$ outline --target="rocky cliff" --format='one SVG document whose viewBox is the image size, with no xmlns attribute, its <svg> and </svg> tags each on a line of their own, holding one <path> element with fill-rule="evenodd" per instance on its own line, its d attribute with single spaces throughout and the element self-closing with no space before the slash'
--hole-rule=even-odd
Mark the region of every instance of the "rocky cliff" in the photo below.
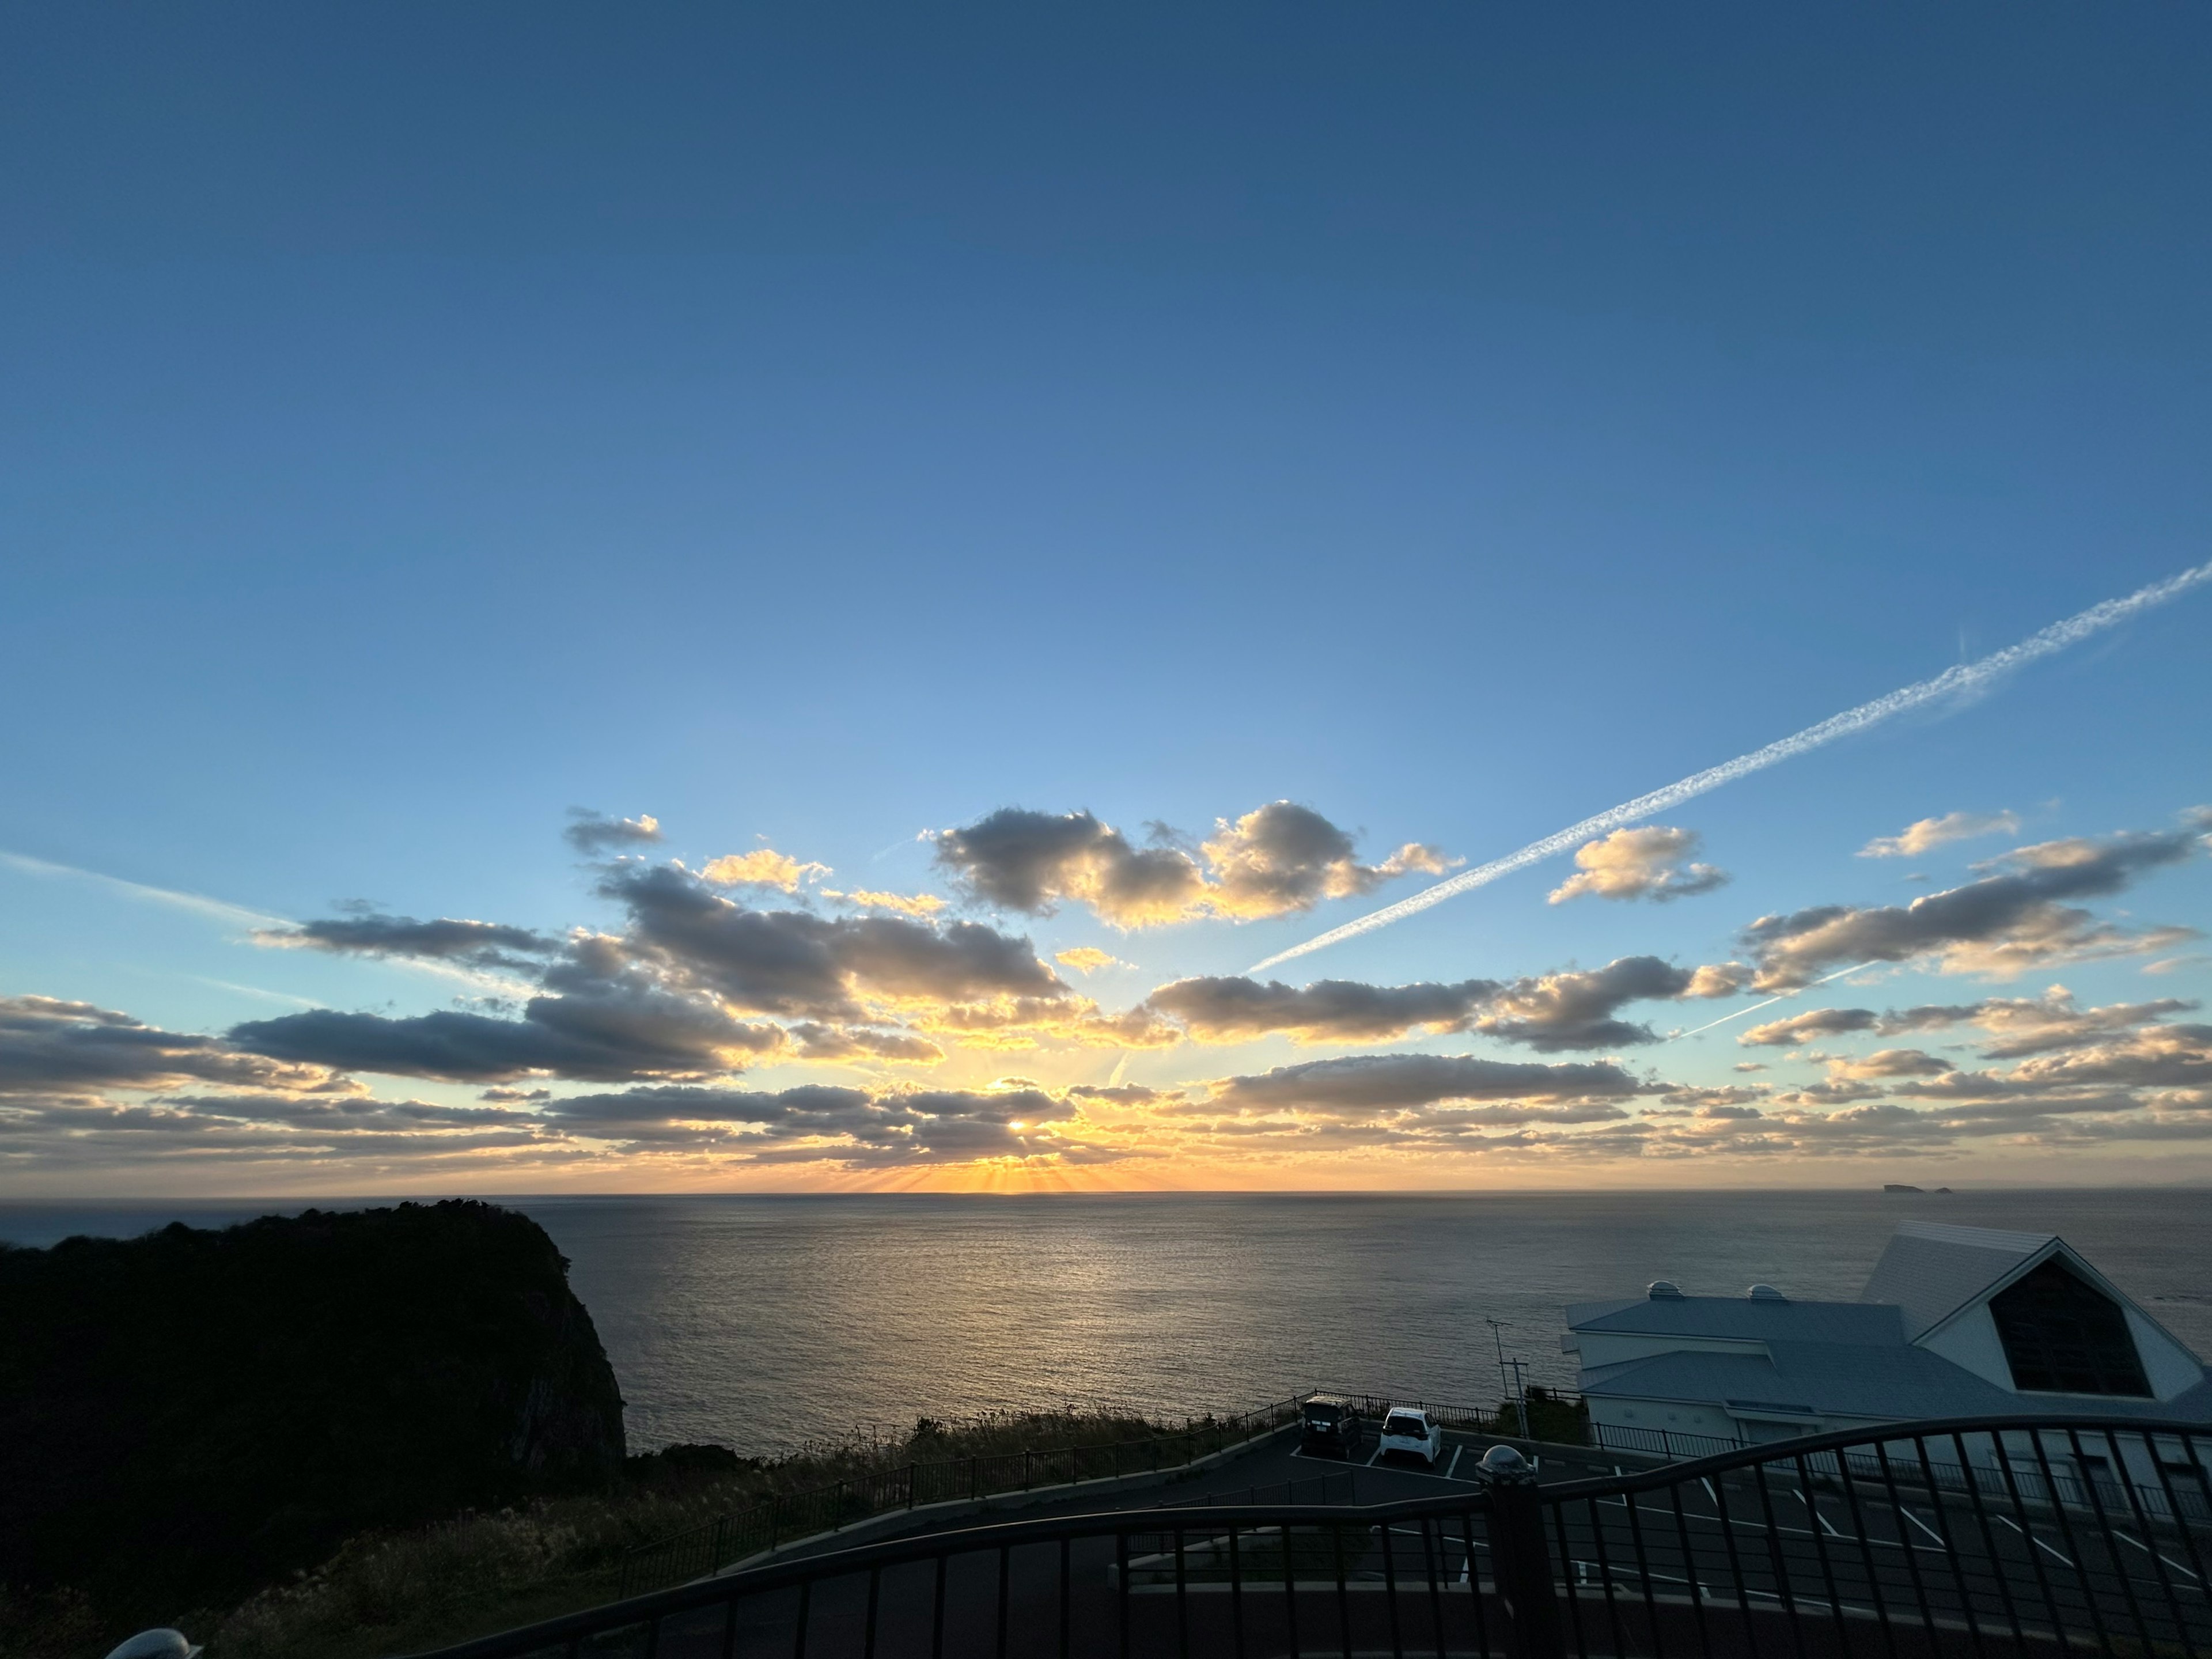
<svg viewBox="0 0 2212 1659">
<path fill-rule="evenodd" d="M 565 1261 L 535 1222 L 485 1203 L 454 1201 L 351 1212 L 313 1212 L 208 1232 L 178 1225 L 130 1241 L 74 1238 L 46 1251 L 0 1248 L 0 1575 L 23 1585 L 78 1584 L 104 1601 L 160 1608 L 209 1602 L 317 1560 L 348 1533 L 616 1479 L 623 1462 L 623 1401 L 588 1313 L 568 1286 Z"/>
</svg>

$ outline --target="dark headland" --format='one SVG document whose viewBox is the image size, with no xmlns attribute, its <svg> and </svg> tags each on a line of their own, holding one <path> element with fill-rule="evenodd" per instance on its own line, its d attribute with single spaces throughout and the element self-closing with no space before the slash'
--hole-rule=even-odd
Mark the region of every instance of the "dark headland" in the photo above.
<svg viewBox="0 0 2212 1659">
<path fill-rule="evenodd" d="M 176 1225 L 131 1240 L 73 1238 L 45 1250 L 0 1247 L 0 1558 L 11 1598 L 78 1597 L 117 1631 L 237 1595 L 319 1561 L 349 1534 L 617 1480 L 625 1460 L 622 1396 L 588 1313 L 568 1285 L 566 1261 L 537 1223 L 489 1205 L 459 1200 L 343 1213 L 313 1211 L 210 1231 Z"/>
</svg>

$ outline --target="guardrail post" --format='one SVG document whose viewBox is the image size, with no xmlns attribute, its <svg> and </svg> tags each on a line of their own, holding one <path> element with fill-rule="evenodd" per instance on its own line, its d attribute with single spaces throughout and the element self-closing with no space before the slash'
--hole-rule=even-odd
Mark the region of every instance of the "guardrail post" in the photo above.
<svg viewBox="0 0 2212 1659">
<path fill-rule="evenodd" d="M 910 1510 L 915 1507 L 918 1477 L 918 1463 L 910 1463 L 908 1478 L 908 1502 L 906 1507 Z"/>
<path fill-rule="evenodd" d="M 1536 1477 L 1520 1454 L 1512 1448 L 1501 1445 L 1489 1449 L 1480 1465 L 1488 1481 L 1490 1538 L 1492 1571 L 1507 1620 L 1509 1659 L 1565 1659 L 1564 1630 L 1555 1597 L 1552 1568 Z"/>
</svg>

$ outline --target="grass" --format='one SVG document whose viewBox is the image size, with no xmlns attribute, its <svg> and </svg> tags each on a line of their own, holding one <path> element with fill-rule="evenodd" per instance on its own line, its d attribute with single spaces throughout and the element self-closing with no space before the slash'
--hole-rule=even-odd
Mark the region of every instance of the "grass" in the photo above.
<svg viewBox="0 0 2212 1659">
<path fill-rule="evenodd" d="M 207 1659 L 284 1659 L 309 1652 L 322 1659 L 371 1659 L 419 1652 L 605 1602 L 615 1596 L 628 1550 L 769 1499 L 920 1462 L 1182 1435 L 1184 1428 L 1125 1413 L 995 1413 L 945 1423 L 925 1418 L 903 1434 L 860 1430 L 772 1462 L 678 1453 L 632 1460 L 633 1474 L 612 1490 L 550 1498 L 493 1512 L 463 1514 L 429 1526 L 353 1538 L 317 1571 L 265 1589 L 226 1613 L 200 1613 L 181 1626 L 208 1645 Z M 21 1650 L 26 1659 L 98 1659 L 106 1646 L 78 1641 L 64 1647 Z"/>
<path fill-rule="evenodd" d="M 174 1622 L 207 1646 L 207 1659 L 379 1659 L 422 1652 L 615 1600 L 628 1552 L 769 1500 L 922 1463 L 1184 1437 L 1191 1428 L 1227 1427 L 1209 1418 L 1188 1424 L 1160 1423 L 1131 1413 L 995 1413 L 945 1422 L 924 1418 L 903 1433 L 860 1429 L 772 1461 L 744 1459 L 718 1448 L 682 1448 L 630 1461 L 625 1479 L 606 1490 L 451 1516 L 430 1525 L 356 1535 L 317 1569 L 265 1589 L 234 1607 L 191 1610 Z M 84 1595 L 64 1589 L 27 1598 L 0 1586 L 0 1659 L 98 1659 L 123 1636 Z M 1582 1439 L 1577 1408 L 1531 1389 L 1532 1424 L 1540 1437 Z"/>
</svg>

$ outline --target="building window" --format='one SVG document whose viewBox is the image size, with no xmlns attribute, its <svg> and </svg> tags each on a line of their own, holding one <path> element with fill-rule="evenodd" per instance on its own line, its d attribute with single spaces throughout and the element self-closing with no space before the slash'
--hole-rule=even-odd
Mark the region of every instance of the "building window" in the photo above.
<svg viewBox="0 0 2212 1659">
<path fill-rule="evenodd" d="M 1989 1303 L 2017 1389 L 2027 1391 L 2150 1397 L 2151 1392 L 2122 1308 L 2054 1259 L 2043 1263 Z"/>
</svg>

